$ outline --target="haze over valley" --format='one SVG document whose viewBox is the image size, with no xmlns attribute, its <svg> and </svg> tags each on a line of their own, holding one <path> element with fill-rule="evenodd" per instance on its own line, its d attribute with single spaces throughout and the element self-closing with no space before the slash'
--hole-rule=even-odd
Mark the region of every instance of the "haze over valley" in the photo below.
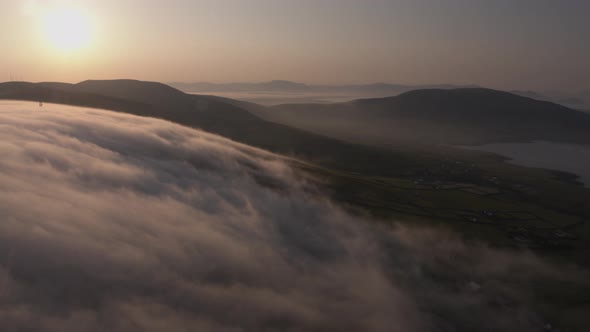
<svg viewBox="0 0 590 332">
<path fill-rule="evenodd" d="M 211 94 L 261 104 L 267 106 L 296 103 L 328 103 L 352 101 L 356 99 L 379 98 L 395 96 L 408 91 L 424 89 L 442 89 L 475 88 L 481 87 L 473 84 L 461 85 L 446 84 L 408 85 L 385 83 L 357 84 L 353 85 L 316 85 L 280 80 L 258 83 L 215 83 L 201 82 L 191 83 L 173 82 L 168 84 L 187 93 L 202 94 Z M 538 91 L 510 90 L 511 93 L 534 99 L 553 102 L 577 110 L 590 111 L 590 91 Z"/>
</svg>

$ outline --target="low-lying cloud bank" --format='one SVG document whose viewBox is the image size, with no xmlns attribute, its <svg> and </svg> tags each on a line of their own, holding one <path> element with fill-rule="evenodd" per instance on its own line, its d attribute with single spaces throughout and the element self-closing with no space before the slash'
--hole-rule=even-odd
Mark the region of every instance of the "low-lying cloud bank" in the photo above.
<svg viewBox="0 0 590 332">
<path fill-rule="evenodd" d="M 306 184 L 277 156 L 206 133 L 158 120 L 101 111 L 54 106 L 40 110 L 18 103 L 12 106 L 0 105 L 0 325 L 1 331 L 476 331 L 539 331 L 547 321 L 530 306 L 535 300 L 531 281 L 541 276 L 557 280 L 568 280 L 572 274 L 561 273 L 529 254 L 516 254 L 467 245 L 451 235 L 430 230 L 388 229 L 350 215 L 329 202 L 310 195 Z"/>
</svg>

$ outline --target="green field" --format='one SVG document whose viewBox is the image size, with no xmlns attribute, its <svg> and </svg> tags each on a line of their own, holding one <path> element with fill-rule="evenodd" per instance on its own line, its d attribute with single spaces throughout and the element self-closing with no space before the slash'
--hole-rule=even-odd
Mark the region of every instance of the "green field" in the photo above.
<svg viewBox="0 0 590 332">
<path fill-rule="evenodd" d="M 577 183 L 572 175 L 558 172 L 517 166 L 505 163 L 503 159 L 491 154 L 445 148 L 402 148 L 391 153 L 403 160 L 396 169 L 374 169 L 375 174 L 367 174 L 366 170 L 374 166 L 370 160 L 353 160 L 344 170 L 293 161 L 294 166 L 306 174 L 318 179 L 334 200 L 354 213 L 367 214 L 384 223 L 391 224 L 397 223 L 450 229 L 460 234 L 467 241 L 517 251 L 530 250 L 567 271 L 574 277 L 567 279 L 531 275 L 514 270 L 507 282 L 531 290 L 530 296 L 537 312 L 564 331 L 587 331 L 587 313 L 590 309 L 590 279 L 586 271 L 590 264 L 590 203 L 590 190 Z M 477 329 L 482 321 L 475 319 L 470 329 Z M 365 173 L 350 170 L 363 169 Z M 444 280 L 444 276 L 435 276 Z"/>
<path fill-rule="evenodd" d="M 505 163 L 504 159 L 492 154 L 448 148 L 422 147 L 416 148 L 407 147 L 392 151 L 392 156 L 399 156 L 400 162 L 396 169 L 375 169 L 372 173 L 367 171 L 372 161 L 355 160 L 342 169 L 322 167 L 310 164 L 294 162 L 296 167 L 323 180 L 332 198 L 357 213 L 368 213 L 385 222 L 394 222 L 435 225 L 449 227 L 470 239 L 483 241 L 495 246 L 528 248 L 588 266 L 590 262 L 587 257 L 590 249 L 590 229 L 587 224 L 590 217 L 590 190 L 577 183 L 571 175 L 547 170 L 528 168 Z"/>
</svg>

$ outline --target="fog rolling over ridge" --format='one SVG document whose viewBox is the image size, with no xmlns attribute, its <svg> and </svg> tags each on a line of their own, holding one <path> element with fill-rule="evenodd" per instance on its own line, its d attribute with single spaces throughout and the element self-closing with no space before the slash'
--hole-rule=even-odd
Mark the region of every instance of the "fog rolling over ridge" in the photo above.
<svg viewBox="0 0 590 332">
<path fill-rule="evenodd" d="M 538 331 L 551 319 L 538 310 L 546 304 L 535 293 L 535 287 L 557 281 L 565 289 L 582 281 L 585 272 L 567 267 L 556 267 L 527 252 L 506 252 L 466 243 L 451 234 L 430 229 L 386 228 L 375 222 L 348 214 L 333 204 L 314 195 L 313 183 L 296 174 L 282 157 L 216 136 L 163 121 L 100 110 L 17 102 L 0 103 L 0 212 L 4 220 L 0 225 L 0 331 L 253 331 L 274 330 L 297 331 L 419 331 L 480 330 L 483 324 L 493 331 Z"/>
</svg>

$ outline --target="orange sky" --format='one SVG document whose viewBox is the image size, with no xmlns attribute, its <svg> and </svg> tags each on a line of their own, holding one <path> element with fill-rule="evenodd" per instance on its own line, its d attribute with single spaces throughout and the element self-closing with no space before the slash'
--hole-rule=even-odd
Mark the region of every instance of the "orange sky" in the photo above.
<svg viewBox="0 0 590 332">
<path fill-rule="evenodd" d="M 169 1 L 149 0 L 3 0 L 0 15 L 0 42 L 3 46 L 0 56 L 0 81 L 19 79 L 31 81 L 79 81 L 87 79 L 130 78 L 163 81 L 260 81 L 283 79 L 312 83 L 355 83 L 386 82 L 408 84 L 446 83 L 471 84 L 507 89 L 590 89 L 590 45 L 590 29 L 583 13 L 589 13 L 590 5 L 585 1 L 521 0 L 473 1 L 451 0 L 438 2 L 415 0 L 313 0 L 290 1 L 260 0 L 173 0 Z M 83 14 L 93 29 L 84 47 L 66 51 L 52 45 L 42 23 L 47 12 L 57 8 L 74 9 Z"/>
</svg>

